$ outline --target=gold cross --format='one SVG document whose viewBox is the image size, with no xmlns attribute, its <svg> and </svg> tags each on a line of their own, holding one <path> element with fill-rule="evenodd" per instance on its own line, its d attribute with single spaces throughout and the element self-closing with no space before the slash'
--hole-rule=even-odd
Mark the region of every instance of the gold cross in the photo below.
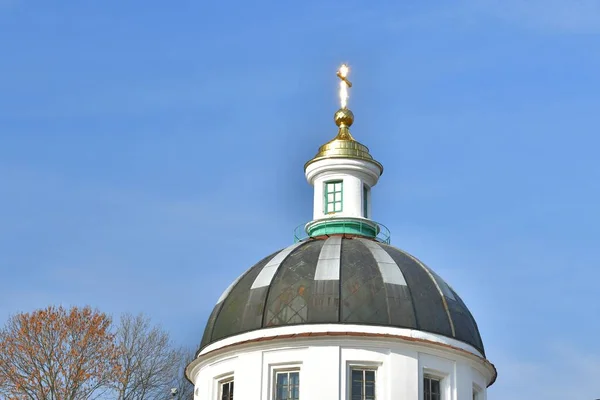
<svg viewBox="0 0 600 400">
<path fill-rule="evenodd" d="M 339 93 L 341 106 L 342 110 L 347 108 L 347 101 L 349 96 L 348 92 L 348 88 L 352 87 L 352 84 L 347 78 L 349 72 L 349 68 L 346 64 L 342 64 L 337 73 L 337 76 L 341 79 Z"/>
<path fill-rule="evenodd" d="M 349 72 L 349 68 L 346 64 L 342 64 L 342 65 L 338 71 L 337 70 L 337 75 L 342 81 L 346 83 L 348 87 L 352 87 L 352 83 L 347 79 L 347 76 Z"/>
</svg>

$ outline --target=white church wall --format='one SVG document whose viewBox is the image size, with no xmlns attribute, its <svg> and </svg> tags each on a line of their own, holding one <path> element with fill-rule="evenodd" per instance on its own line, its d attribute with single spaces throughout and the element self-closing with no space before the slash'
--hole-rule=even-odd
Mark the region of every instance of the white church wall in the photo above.
<svg viewBox="0 0 600 400">
<path fill-rule="evenodd" d="M 236 368 L 239 368 L 238 355 L 229 355 L 225 357 L 216 359 L 200 371 L 195 382 L 195 399 L 212 398 L 217 398 L 219 393 L 219 382 L 236 376 Z"/>
<path fill-rule="evenodd" d="M 473 392 L 473 378 L 472 367 L 467 363 L 456 363 L 455 365 L 456 375 L 461 377 L 470 375 L 471 379 L 457 379 L 456 384 L 457 400 L 472 400 Z"/>
<path fill-rule="evenodd" d="M 440 386 L 443 399 L 453 400 L 457 400 L 455 374 L 455 363 L 453 360 L 444 358 L 430 354 L 424 353 L 419 353 L 418 360 L 419 358 L 419 400 L 423 400 L 423 381 L 425 376 L 428 375 L 437 378 L 441 380 Z M 471 375 L 470 372 L 467 377 L 460 377 L 463 379 L 468 379 L 470 383 Z"/>
<path fill-rule="evenodd" d="M 249 368 L 254 368 L 255 370 L 262 371 L 262 386 L 255 389 L 252 393 L 248 392 L 248 395 L 242 394 L 235 399 L 244 400 L 256 399 L 271 400 L 273 397 L 274 380 L 276 372 L 286 370 L 298 370 L 300 373 L 300 393 L 304 389 L 307 380 L 305 374 L 304 361 L 310 358 L 307 354 L 309 347 L 300 347 L 296 348 L 286 348 L 267 350 L 262 352 L 262 361 L 257 369 L 256 364 L 248 365 Z M 260 383 L 261 380 L 256 380 L 255 383 Z M 256 396 L 260 393 L 260 397 Z"/>
<path fill-rule="evenodd" d="M 367 348 L 341 347 L 341 358 L 340 367 L 342 370 L 340 376 L 341 399 L 350 398 L 350 377 L 352 368 L 363 368 L 372 369 L 376 371 L 375 377 L 376 381 L 375 390 L 376 398 L 386 399 L 391 395 L 389 385 L 390 375 L 389 371 L 390 367 L 389 356 L 391 350 L 386 348 L 379 348 L 375 347 Z"/>
<path fill-rule="evenodd" d="M 241 400 L 257 400 L 258 398 L 252 395 L 261 391 L 261 387 L 262 371 L 255 367 L 261 365 L 264 354 L 262 351 L 251 351 L 240 353 L 236 367 L 234 379 L 235 383 L 235 391 L 236 399 Z"/>
<path fill-rule="evenodd" d="M 304 379 L 304 383 L 301 382 L 301 390 L 306 390 L 300 394 L 303 399 L 339 399 L 340 353 L 340 347 L 334 343 L 330 343 L 319 346 L 313 346 L 309 347 L 306 360 L 303 364 L 302 379 Z M 319 384 L 311 384 L 311 382 L 316 382 Z M 335 376 L 335 380 L 330 378 Z"/>
<path fill-rule="evenodd" d="M 405 347 L 396 346 L 391 351 L 389 360 L 390 366 L 390 375 L 393 377 L 390 381 L 390 393 L 401 399 L 417 399 L 419 394 L 418 352 L 414 349 Z"/>
<path fill-rule="evenodd" d="M 472 390 L 475 388 L 478 392 L 478 397 L 474 400 L 487 400 L 487 394 L 485 389 L 487 385 L 486 384 L 486 380 L 483 374 L 475 368 L 471 366 L 471 374 L 473 383 Z M 474 399 L 472 395 L 468 400 Z"/>
<path fill-rule="evenodd" d="M 362 204 L 363 186 L 365 184 L 370 188 L 378 183 L 379 173 L 378 167 L 371 163 L 366 161 L 351 159 L 325 159 L 314 163 L 308 166 L 305 172 L 307 180 L 314 187 L 313 216 L 315 220 L 327 217 L 334 214 L 325 214 L 324 191 L 324 184 L 329 181 L 339 180 L 343 181 L 343 211 L 335 213 L 335 217 L 348 217 L 359 218 L 363 217 L 363 208 Z"/>
<path fill-rule="evenodd" d="M 329 214 L 325 213 L 324 188 L 326 182 L 335 181 L 342 181 L 342 211 L 334 213 L 336 217 L 351 217 L 358 218 L 362 217 L 362 182 L 358 177 L 342 174 L 327 174 L 326 176 L 322 176 L 315 180 L 314 219 L 320 219 L 334 214 L 332 213 Z"/>
<path fill-rule="evenodd" d="M 492 377 L 490 372 L 472 356 L 459 355 L 454 351 L 448 351 L 422 344 L 403 343 L 397 340 L 348 337 L 333 337 L 299 338 L 239 345 L 235 348 L 214 352 L 219 354 L 204 354 L 191 371 L 198 400 L 218 400 L 219 382 L 233 376 L 235 384 L 235 398 L 239 400 L 274 400 L 275 373 L 280 370 L 298 369 L 300 378 L 300 399 L 325 398 L 347 400 L 350 394 L 350 370 L 354 367 L 364 367 L 375 370 L 377 400 L 397 399 L 423 400 L 423 378 L 426 373 L 441 378 L 444 400 L 472 400 L 472 390 L 474 386 L 484 389 L 477 400 L 485 400 L 485 388 Z"/>
<path fill-rule="evenodd" d="M 376 335 L 390 335 L 412 339 L 416 339 L 453 347 L 473 354 L 479 357 L 484 356 L 476 349 L 470 345 L 449 337 L 427 332 L 412 329 L 392 327 L 346 324 L 316 324 L 312 325 L 304 325 L 273 327 L 272 328 L 252 331 L 226 338 L 210 344 L 201 351 L 201 355 L 229 346 L 240 343 L 268 337 L 296 334 L 341 333 L 369 334 Z"/>
</svg>

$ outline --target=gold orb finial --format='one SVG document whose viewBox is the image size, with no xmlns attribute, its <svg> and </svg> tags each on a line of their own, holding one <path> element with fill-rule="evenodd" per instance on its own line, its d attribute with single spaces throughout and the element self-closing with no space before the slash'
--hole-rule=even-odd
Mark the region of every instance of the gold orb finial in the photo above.
<svg viewBox="0 0 600 400">
<path fill-rule="evenodd" d="M 351 110 L 350 110 L 346 108 L 340 108 L 334 115 L 334 120 L 337 126 L 341 128 L 344 127 L 350 127 L 352 124 L 354 120 L 354 116 Z"/>
<path fill-rule="evenodd" d="M 350 71 L 349 66 L 343 63 L 337 72 L 337 76 L 340 78 L 339 95 L 341 108 L 334 113 L 334 120 L 338 128 L 338 132 L 335 138 L 321 146 L 317 154 L 305 164 L 305 170 L 310 164 L 324 159 L 337 158 L 344 158 L 364 160 L 375 164 L 383 173 L 383 166 L 370 155 L 368 148 L 354 139 L 350 132 L 349 127 L 354 123 L 354 116 L 351 110 L 347 108 L 348 94 L 348 89 L 352 87 L 352 83 L 348 79 L 348 75 Z"/>
</svg>

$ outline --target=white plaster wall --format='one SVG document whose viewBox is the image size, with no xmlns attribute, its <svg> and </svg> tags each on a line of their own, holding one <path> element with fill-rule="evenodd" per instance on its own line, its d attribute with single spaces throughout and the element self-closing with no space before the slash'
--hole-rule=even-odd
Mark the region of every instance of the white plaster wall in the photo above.
<svg viewBox="0 0 600 400">
<path fill-rule="evenodd" d="M 206 398 L 217 399 L 218 395 L 218 382 L 231 377 L 235 377 L 240 375 L 239 367 L 244 363 L 240 363 L 236 354 L 229 354 L 229 355 L 212 360 L 207 366 L 199 371 L 195 384 L 195 399 L 198 398 L 202 399 Z"/>
<path fill-rule="evenodd" d="M 335 343 L 325 343 L 320 346 L 311 346 L 308 350 L 301 379 L 305 380 L 301 385 L 301 389 L 300 396 L 304 399 L 339 399 L 340 353 L 340 347 Z M 334 377 L 334 379 L 327 379 L 330 377 Z"/>
<path fill-rule="evenodd" d="M 351 366 L 363 366 L 376 369 L 376 399 L 381 400 L 396 399 L 423 400 L 423 374 L 428 373 L 442 378 L 443 400 L 472 400 L 472 388 L 476 385 L 484 390 L 479 398 L 485 400 L 486 375 L 488 383 L 491 378 L 489 371 L 471 357 L 461 355 L 420 344 L 404 343 L 396 340 L 386 339 L 330 337 L 320 337 L 261 342 L 236 346 L 202 355 L 188 369 L 188 374 L 195 384 L 195 400 L 217 400 L 219 380 L 233 375 L 235 384 L 235 398 L 239 400 L 273 400 L 273 392 L 275 371 L 279 369 L 298 368 L 300 372 L 300 398 L 305 400 L 316 399 L 349 399 L 349 375 Z"/>
<path fill-rule="evenodd" d="M 237 400 L 255 400 L 259 398 L 255 396 L 251 396 L 252 392 L 256 392 L 256 383 L 261 381 L 264 374 L 264 372 L 257 368 L 248 368 L 247 366 L 261 365 L 263 362 L 264 353 L 260 351 L 250 351 L 248 352 L 240 353 L 234 368 L 234 384 L 235 382 L 234 392 Z"/>
<path fill-rule="evenodd" d="M 264 400 L 269 400 L 273 398 L 274 379 L 276 371 L 284 369 L 297 368 L 300 372 L 300 385 L 299 390 L 301 392 L 310 380 L 304 377 L 305 368 L 303 368 L 304 360 L 311 358 L 307 356 L 308 347 L 285 347 L 262 351 L 262 362 L 257 364 L 252 364 L 254 370 L 263 372 L 261 380 L 252 379 L 253 392 L 248 385 L 240 396 L 235 392 L 236 399 L 243 400 L 259 399 Z M 257 382 L 261 382 L 261 388 L 257 392 L 256 387 Z"/>
<path fill-rule="evenodd" d="M 472 379 L 474 383 L 472 389 L 476 388 L 479 391 L 477 400 L 487 400 L 487 394 L 484 389 L 486 386 L 486 380 L 483 374 L 475 368 L 471 368 Z M 472 400 L 472 393 L 470 398 L 468 396 L 468 400 Z"/>
<path fill-rule="evenodd" d="M 358 177 L 344 174 L 326 174 L 328 175 L 318 177 L 314 183 L 315 189 L 313 219 L 320 219 L 334 215 L 337 217 L 351 217 L 358 218 L 363 217 L 362 212 L 362 192 L 363 182 Z M 325 214 L 325 204 L 324 191 L 325 183 L 331 181 L 339 181 L 343 181 L 342 203 L 343 207 L 341 212 Z"/>
<path fill-rule="evenodd" d="M 380 174 L 379 168 L 374 164 L 366 161 L 351 159 L 324 159 L 309 165 L 305 172 L 307 180 L 314 188 L 314 198 L 313 219 L 317 220 L 334 215 L 336 217 L 346 217 L 359 218 L 364 217 L 362 204 L 363 184 L 366 184 L 370 188 L 376 184 L 379 178 Z M 325 214 L 324 203 L 324 183 L 333 180 L 339 180 L 343 181 L 343 211 L 333 214 Z M 369 198 L 369 209 L 371 203 Z"/>
<path fill-rule="evenodd" d="M 466 380 L 464 379 L 457 379 L 455 367 L 456 367 L 456 362 L 450 358 L 441 357 L 422 352 L 419 355 L 419 367 L 418 371 L 419 375 L 419 400 L 423 400 L 423 379 L 425 375 L 430 375 L 441 379 L 441 383 L 440 387 L 443 399 L 459 400 L 457 393 L 457 380 Z M 471 375 L 469 372 L 468 377 L 469 380 L 468 384 L 471 384 Z"/>
<path fill-rule="evenodd" d="M 341 348 L 341 359 L 340 366 L 341 370 L 340 379 L 340 398 L 345 399 L 350 399 L 350 374 L 352 368 L 367 368 L 376 370 L 375 375 L 376 384 L 375 387 L 375 398 L 380 399 L 391 398 L 391 392 L 390 381 L 394 375 L 390 370 L 391 365 L 390 360 L 391 349 L 375 347 L 375 346 L 364 348 L 346 345 Z M 400 393 L 395 393 L 394 397 Z"/>
<path fill-rule="evenodd" d="M 455 339 L 445 336 L 412 329 L 392 327 L 346 324 L 309 324 L 305 325 L 283 326 L 251 331 L 223 339 L 206 346 L 199 355 L 203 356 L 211 352 L 240 343 L 248 341 L 254 341 L 258 339 L 273 338 L 278 336 L 294 334 L 311 334 L 317 336 L 323 333 L 342 333 L 346 332 L 360 334 L 366 336 L 379 334 L 383 334 L 429 342 L 443 346 L 448 346 L 468 352 L 480 358 L 484 356 L 479 351 L 470 345 Z"/>
</svg>

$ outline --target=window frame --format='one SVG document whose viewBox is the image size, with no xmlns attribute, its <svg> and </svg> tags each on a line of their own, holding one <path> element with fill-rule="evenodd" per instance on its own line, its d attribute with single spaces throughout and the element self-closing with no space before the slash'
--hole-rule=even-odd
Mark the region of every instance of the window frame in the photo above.
<svg viewBox="0 0 600 400">
<path fill-rule="evenodd" d="M 273 376 L 272 381 L 273 382 L 272 389 L 272 400 L 282 400 L 277 398 L 277 379 L 278 375 L 283 374 L 288 374 L 288 381 L 289 383 L 289 373 L 298 373 L 298 398 L 300 398 L 300 386 L 301 372 L 299 366 L 288 366 L 290 367 L 277 368 L 273 368 L 272 372 Z M 290 395 L 290 386 L 288 383 L 288 396 Z"/>
<path fill-rule="evenodd" d="M 369 187 L 365 184 L 363 184 L 363 217 L 365 218 L 369 218 L 369 211 L 368 207 L 369 203 Z"/>
<path fill-rule="evenodd" d="M 472 396 L 473 400 L 483 400 L 483 396 L 482 395 L 483 391 L 478 385 L 474 384 L 473 383 L 472 392 Z"/>
<path fill-rule="evenodd" d="M 367 399 L 370 400 L 377 400 L 377 391 L 378 371 L 378 367 L 371 365 L 349 365 L 348 375 L 347 375 L 348 397 L 347 395 L 348 400 L 352 400 L 353 393 L 352 392 L 352 372 L 356 370 L 357 371 L 362 371 L 363 373 L 362 391 L 363 397 L 359 400 L 366 400 L 366 380 L 365 371 L 372 371 L 374 374 L 374 378 L 373 382 L 374 384 L 373 391 L 374 395 L 373 399 Z"/>
<path fill-rule="evenodd" d="M 324 182 L 324 214 L 328 215 L 338 213 L 343 211 L 344 191 L 344 183 L 343 179 L 337 179 Z M 334 201 L 330 202 L 328 200 L 328 195 L 332 193 L 334 197 Z M 330 184 L 334 184 L 334 191 L 330 193 L 328 189 Z M 335 194 L 340 192 L 340 200 L 338 201 L 335 200 Z M 335 185 L 339 183 L 341 185 L 339 191 L 335 190 Z M 340 204 L 340 208 L 337 212 L 335 209 L 336 202 Z M 329 210 L 329 205 L 333 206 L 332 207 L 332 211 Z"/>
<path fill-rule="evenodd" d="M 222 378 L 218 380 L 218 395 L 217 399 L 219 400 L 223 400 L 223 386 L 229 384 L 231 384 L 231 389 L 230 394 L 226 400 L 234 400 L 234 377 L 235 376 L 231 375 Z"/>
<path fill-rule="evenodd" d="M 434 355 L 426 353 L 419 353 L 419 400 L 425 400 L 425 395 L 424 379 L 427 375 L 440 381 L 440 400 L 447 400 L 451 399 L 456 388 L 455 381 L 455 365 L 453 361 Z"/>
<path fill-rule="evenodd" d="M 438 383 L 438 387 L 439 393 L 436 394 L 440 397 L 437 400 L 444 400 L 444 377 L 438 375 L 433 373 L 428 372 L 424 372 L 422 377 L 423 385 L 423 400 L 435 400 L 437 399 L 431 399 L 431 389 L 429 389 L 430 394 L 430 398 L 426 398 L 426 391 L 427 391 L 425 383 L 426 379 L 432 380 L 436 380 Z M 428 387 L 431 388 L 431 382 Z"/>
</svg>

